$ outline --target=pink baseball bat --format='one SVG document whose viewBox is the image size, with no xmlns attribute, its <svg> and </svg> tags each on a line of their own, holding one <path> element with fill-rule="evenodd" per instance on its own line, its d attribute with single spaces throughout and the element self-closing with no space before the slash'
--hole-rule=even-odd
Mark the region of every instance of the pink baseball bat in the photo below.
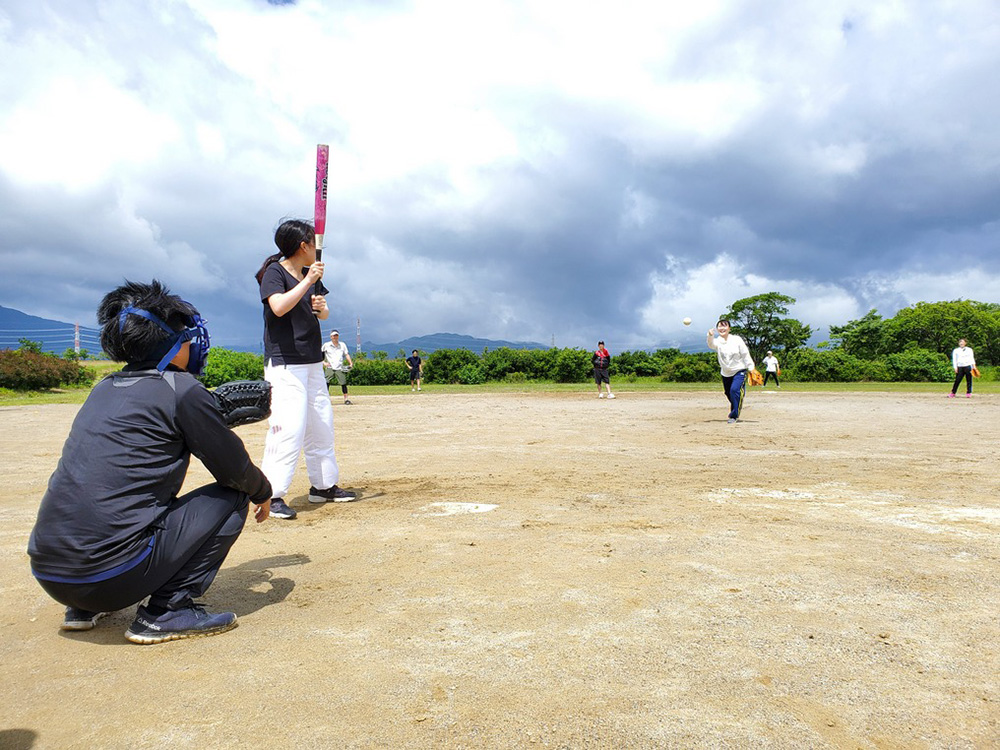
<svg viewBox="0 0 1000 750">
<path fill-rule="evenodd" d="M 318 144 L 316 158 L 315 205 L 314 217 L 316 256 L 317 262 L 322 260 L 323 239 L 325 232 L 327 205 L 327 196 L 329 153 L 329 145 Z"/>
</svg>

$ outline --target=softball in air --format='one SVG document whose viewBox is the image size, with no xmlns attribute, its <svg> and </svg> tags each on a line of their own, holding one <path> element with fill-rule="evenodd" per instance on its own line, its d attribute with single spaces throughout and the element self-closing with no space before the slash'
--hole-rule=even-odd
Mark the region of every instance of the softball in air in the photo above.
<svg viewBox="0 0 1000 750">
<path fill-rule="evenodd" d="M 689 317 L 685 317 L 682 322 L 685 326 L 689 326 L 692 322 L 692 319 Z"/>
</svg>

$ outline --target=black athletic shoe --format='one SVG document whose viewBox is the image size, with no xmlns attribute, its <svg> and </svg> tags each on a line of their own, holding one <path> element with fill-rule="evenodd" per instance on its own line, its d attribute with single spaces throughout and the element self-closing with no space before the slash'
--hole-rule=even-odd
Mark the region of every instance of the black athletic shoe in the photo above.
<svg viewBox="0 0 1000 750">
<path fill-rule="evenodd" d="M 357 500 L 357 494 L 343 490 L 334 484 L 331 488 L 321 490 L 311 486 L 309 492 L 309 502 L 313 503 L 338 502 L 349 502 Z"/>
<path fill-rule="evenodd" d="M 151 615 L 143 605 L 138 608 L 135 620 L 126 632 L 125 637 L 131 642 L 141 644 L 153 644 L 182 639 L 214 635 L 233 629 L 237 626 L 237 616 L 231 612 L 211 614 L 201 605 L 193 604 L 189 607 L 179 610 L 166 612 L 160 615 Z"/>
<path fill-rule="evenodd" d="M 344 402 L 344 405 L 352 405 L 352 402 L 348 399 L 347 398 Z"/>
<path fill-rule="evenodd" d="M 86 610 L 70 607 L 67 606 L 63 623 L 59 628 L 64 631 L 88 631 L 95 627 L 98 620 L 106 616 L 107 612 L 93 612 Z"/>
<path fill-rule="evenodd" d="M 296 518 L 297 512 L 291 508 L 281 499 L 276 498 L 271 500 L 270 515 L 276 518 L 291 520 Z"/>
</svg>

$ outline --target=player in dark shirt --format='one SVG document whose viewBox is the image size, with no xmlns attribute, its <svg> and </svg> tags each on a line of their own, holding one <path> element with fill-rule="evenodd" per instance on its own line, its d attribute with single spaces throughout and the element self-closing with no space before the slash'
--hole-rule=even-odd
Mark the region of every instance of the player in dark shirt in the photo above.
<svg viewBox="0 0 1000 750">
<path fill-rule="evenodd" d="M 418 356 L 418 351 L 414 349 L 411 356 L 405 360 L 408 367 L 411 383 L 411 391 L 421 391 L 422 369 L 422 359 Z"/>
<path fill-rule="evenodd" d="M 271 515 L 277 518 L 292 520 L 298 514 L 285 500 L 293 479 L 300 455 L 304 453 L 310 487 L 308 500 L 312 503 L 356 501 L 357 495 L 338 486 L 340 471 L 335 455 L 333 413 L 322 365 L 324 359 L 319 321 L 327 319 L 329 310 L 325 297 L 328 291 L 321 282 L 325 265 L 317 259 L 314 227 L 304 220 L 290 219 L 280 224 L 273 238 L 278 251 L 265 260 L 255 277 L 259 284 L 264 319 L 265 379 L 272 384 L 271 414 L 261 467 L 272 485 Z"/>
<path fill-rule="evenodd" d="M 43 498 L 28 547 L 34 577 L 55 600 L 67 606 L 63 630 L 90 630 L 102 615 L 150 599 L 139 608 L 125 638 L 138 643 L 154 643 L 222 632 L 237 626 L 234 612 L 211 614 L 194 601 L 206 591 L 243 528 L 251 501 L 257 523 L 269 517 L 271 486 L 262 472 L 253 464 L 240 438 L 227 428 L 212 396 L 195 377 L 203 369 L 209 346 L 207 327 L 195 309 L 154 280 L 150 285 L 130 282 L 106 295 L 98 311 L 102 349 L 126 367 L 98 383 L 78 413 Z M 217 481 L 179 496 L 192 454 L 197 456 Z"/>
<path fill-rule="evenodd" d="M 607 392 L 607 398 L 614 399 L 615 397 L 611 390 L 610 383 L 609 371 L 611 356 L 603 341 L 599 341 L 598 346 L 592 356 L 592 363 L 594 370 L 594 376 L 599 398 L 604 398 L 605 394 L 602 390 L 602 383 Z"/>
</svg>

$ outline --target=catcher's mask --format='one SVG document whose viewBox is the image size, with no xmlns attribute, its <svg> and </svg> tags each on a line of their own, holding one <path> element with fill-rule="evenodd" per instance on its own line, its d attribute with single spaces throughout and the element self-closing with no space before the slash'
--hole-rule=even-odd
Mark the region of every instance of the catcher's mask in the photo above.
<svg viewBox="0 0 1000 750">
<path fill-rule="evenodd" d="M 187 317 L 187 329 L 177 332 L 158 317 L 145 310 L 130 306 L 123 309 L 119 315 L 119 330 L 123 329 L 127 316 L 131 314 L 145 318 L 155 323 L 170 335 L 148 353 L 147 358 L 153 360 L 160 358 L 156 368 L 163 372 L 185 342 L 191 341 L 190 354 L 187 370 L 190 374 L 197 376 L 201 375 L 205 365 L 210 347 L 210 336 L 204 319 L 197 313 Z"/>
</svg>

